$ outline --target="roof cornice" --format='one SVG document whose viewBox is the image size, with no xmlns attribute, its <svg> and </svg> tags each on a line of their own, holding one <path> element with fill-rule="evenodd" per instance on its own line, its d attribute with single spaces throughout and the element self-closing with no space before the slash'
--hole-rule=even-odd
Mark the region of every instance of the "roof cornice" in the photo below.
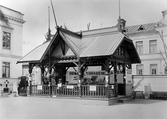
<svg viewBox="0 0 167 119">
<path fill-rule="evenodd" d="M 21 19 L 17 19 L 17 18 L 6 15 L 5 16 L 6 18 L 13 21 L 20 23 L 23 23 L 21 24 L 25 23 L 25 21 Z"/>
</svg>

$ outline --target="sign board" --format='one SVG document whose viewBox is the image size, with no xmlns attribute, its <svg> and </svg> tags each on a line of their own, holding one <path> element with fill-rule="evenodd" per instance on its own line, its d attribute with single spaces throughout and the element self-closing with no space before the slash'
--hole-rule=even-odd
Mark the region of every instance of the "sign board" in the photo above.
<svg viewBox="0 0 167 119">
<path fill-rule="evenodd" d="M 72 85 L 67 85 L 67 89 L 74 89 L 74 86 Z"/>
<path fill-rule="evenodd" d="M 13 92 L 18 92 L 18 86 L 17 82 L 14 82 L 13 85 Z"/>
<path fill-rule="evenodd" d="M 37 88 L 37 90 L 42 90 L 42 85 L 38 85 Z"/>
<path fill-rule="evenodd" d="M 104 82 L 105 75 L 106 77 L 105 71 L 86 71 L 88 72 L 84 72 L 84 77 L 88 79 L 92 79 L 97 81 L 95 82 L 99 81 L 97 82 Z M 66 75 L 68 83 L 71 84 L 78 84 L 78 78 L 79 80 L 78 73 L 74 71 L 67 71 Z"/>
<path fill-rule="evenodd" d="M 90 86 L 90 89 L 88 90 L 92 91 L 96 91 L 96 86 Z"/>
<path fill-rule="evenodd" d="M 60 83 L 59 82 L 58 87 L 62 87 L 62 84 Z"/>
<path fill-rule="evenodd" d="M 124 79 L 123 74 L 117 74 L 117 83 L 123 84 L 124 83 Z"/>
<path fill-rule="evenodd" d="M 114 74 L 110 74 L 110 78 L 109 83 L 111 84 L 115 83 L 115 81 Z"/>
<path fill-rule="evenodd" d="M 114 85 L 111 85 L 111 89 L 114 89 Z"/>
<path fill-rule="evenodd" d="M 132 69 L 130 69 L 126 68 L 126 84 L 132 84 Z"/>
</svg>

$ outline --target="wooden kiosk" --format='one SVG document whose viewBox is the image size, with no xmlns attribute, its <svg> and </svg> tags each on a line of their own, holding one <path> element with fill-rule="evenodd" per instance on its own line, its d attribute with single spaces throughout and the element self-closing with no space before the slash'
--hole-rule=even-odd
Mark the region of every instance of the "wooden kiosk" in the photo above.
<svg viewBox="0 0 167 119">
<path fill-rule="evenodd" d="M 130 39 L 125 35 L 121 32 L 118 31 L 117 27 L 105 28 L 93 30 L 84 31 L 80 32 L 73 32 L 68 30 L 61 27 L 57 27 L 57 31 L 54 36 L 41 45 L 37 47 L 17 62 L 20 63 L 29 62 L 29 72 L 31 77 L 32 70 L 34 66 L 38 66 L 41 68 L 42 76 L 43 78 L 45 73 L 45 68 L 49 68 L 49 74 L 52 74 L 53 71 L 55 75 L 53 78 L 57 84 L 52 85 L 52 78 L 50 75 L 49 81 L 48 94 L 52 95 L 53 93 L 57 95 L 66 96 L 78 96 L 82 97 L 86 96 L 93 97 L 103 97 L 107 98 L 116 97 L 119 95 L 130 95 L 132 90 L 132 83 L 126 75 L 126 70 L 130 72 L 132 63 L 139 63 L 141 62 L 137 52 L 131 39 Z M 91 87 L 90 88 L 91 84 L 83 85 L 82 84 L 84 77 L 84 73 L 86 69 L 91 66 L 99 66 L 102 70 L 106 72 L 105 83 L 100 85 L 99 87 L 95 84 L 93 85 L 97 87 Z M 66 78 L 66 73 L 70 68 L 74 68 L 78 75 L 78 84 L 70 87 L 70 85 L 66 84 L 67 76 Z M 58 94 L 60 93 L 58 84 L 60 79 L 62 79 L 62 84 L 64 87 L 61 92 L 62 94 Z M 30 93 L 33 94 L 32 88 Z M 42 78 L 42 83 L 45 80 Z M 66 93 L 70 90 L 69 94 Z"/>
</svg>

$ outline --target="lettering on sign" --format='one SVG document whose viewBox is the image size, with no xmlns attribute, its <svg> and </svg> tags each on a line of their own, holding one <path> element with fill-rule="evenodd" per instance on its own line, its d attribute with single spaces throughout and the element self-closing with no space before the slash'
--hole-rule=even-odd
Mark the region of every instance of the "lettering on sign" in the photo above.
<svg viewBox="0 0 167 119">
<path fill-rule="evenodd" d="M 126 68 L 126 84 L 132 84 L 132 69 L 130 69 Z"/>
<path fill-rule="evenodd" d="M 96 86 L 90 86 L 90 91 L 96 91 Z"/>
<path fill-rule="evenodd" d="M 62 87 L 62 84 L 60 83 L 59 82 L 58 87 Z"/>
<path fill-rule="evenodd" d="M 74 86 L 70 85 L 67 85 L 67 89 L 74 89 Z"/>
<path fill-rule="evenodd" d="M 38 85 L 37 88 L 37 90 L 42 90 L 42 85 Z"/>
</svg>

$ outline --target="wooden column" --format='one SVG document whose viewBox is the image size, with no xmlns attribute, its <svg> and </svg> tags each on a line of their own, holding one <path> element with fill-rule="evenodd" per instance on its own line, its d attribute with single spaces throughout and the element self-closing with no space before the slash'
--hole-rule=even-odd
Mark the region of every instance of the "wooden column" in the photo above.
<svg viewBox="0 0 167 119">
<path fill-rule="evenodd" d="M 29 72 L 31 78 L 32 76 L 32 70 L 34 65 L 31 63 L 29 63 Z"/>
<path fill-rule="evenodd" d="M 114 88 L 115 92 L 113 93 L 115 93 L 115 97 L 119 96 L 118 95 L 118 91 L 117 78 L 117 58 L 115 56 L 114 67 L 114 74 L 115 84 Z"/>
<path fill-rule="evenodd" d="M 31 96 L 32 92 L 32 70 L 34 66 L 33 64 L 29 63 L 29 69 L 30 81 L 29 93 Z"/>
<path fill-rule="evenodd" d="M 105 80 L 105 89 L 107 97 L 110 98 L 110 94 L 109 83 L 109 60 L 107 60 L 109 59 L 105 60 L 105 69 L 106 73 Z"/>
<path fill-rule="evenodd" d="M 41 68 L 41 81 L 43 85 L 44 80 L 44 76 L 45 68 L 43 64 L 42 64 L 40 68 Z"/>
<path fill-rule="evenodd" d="M 78 62 L 78 73 L 79 79 L 77 80 L 81 80 L 81 62 L 79 57 Z"/>
<path fill-rule="evenodd" d="M 81 78 L 82 74 L 80 73 L 82 73 L 81 68 L 81 61 L 79 57 L 78 60 L 78 79 L 79 77 L 78 82 L 79 94 L 80 98 L 82 96 L 81 93 Z"/>
<path fill-rule="evenodd" d="M 66 68 L 63 64 L 62 69 L 62 84 L 65 84 L 66 80 Z"/>
</svg>

